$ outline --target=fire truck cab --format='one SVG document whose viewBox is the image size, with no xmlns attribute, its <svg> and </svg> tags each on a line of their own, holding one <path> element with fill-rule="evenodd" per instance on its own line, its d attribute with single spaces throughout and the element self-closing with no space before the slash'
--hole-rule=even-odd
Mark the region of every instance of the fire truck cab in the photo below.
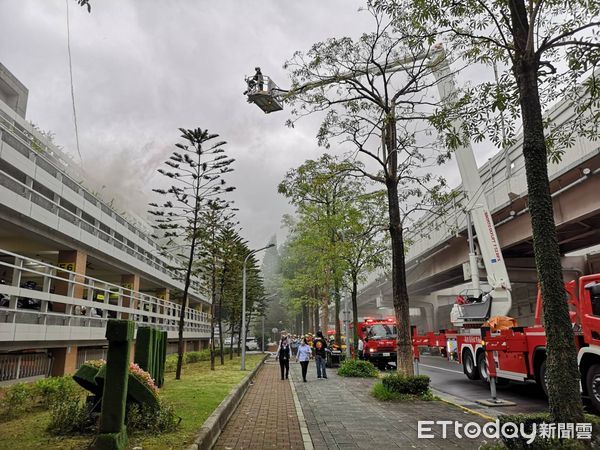
<svg viewBox="0 0 600 450">
<path fill-rule="evenodd" d="M 396 364 L 397 358 L 396 348 L 397 330 L 395 318 L 379 319 L 367 318 L 358 324 L 358 334 L 360 338 L 364 342 L 363 351 L 363 358 L 371 362 L 381 370 L 385 370 L 388 364 L 392 362 Z"/>
</svg>

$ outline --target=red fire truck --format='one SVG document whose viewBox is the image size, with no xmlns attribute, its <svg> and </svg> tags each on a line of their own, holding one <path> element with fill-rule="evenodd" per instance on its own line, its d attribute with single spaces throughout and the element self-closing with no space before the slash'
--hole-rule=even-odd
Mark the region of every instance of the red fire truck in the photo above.
<svg viewBox="0 0 600 450">
<path fill-rule="evenodd" d="M 365 318 L 363 322 L 358 322 L 358 334 L 360 339 L 364 341 L 363 352 L 363 358 L 371 362 L 381 370 L 385 369 L 390 362 L 396 363 L 397 358 L 396 347 L 397 331 L 395 319 L 392 317 L 384 319 Z"/>
<path fill-rule="evenodd" d="M 538 292 L 534 325 L 530 327 L 513 327 L 495 332 L 486 327 L 469 331 L 442 330 L 438 333 L 429 332 L 422 335 L 417 335 L 413 326 L 413 340 L 414 358 L 419 359 L 419 347 L 437 347 L 447 349 L 449 341 L 456 340 L 458 357 L 468 378 L 488 381 L 490 376 L 496 377 L 500 382 L 508 380 L 520 381 L 535 380 L 547 394 L 545 381 L 546 359 L 546 337 L 544 328 L 541 324 L 542 300 Z M 578 360 L 581 379 L 582 394 L 590 399 L 590 403 L 596 411 L 600 413 L 600 274 L 582 276 L 565 284 L 576 346 L 578 350 Z"/>
</svg>

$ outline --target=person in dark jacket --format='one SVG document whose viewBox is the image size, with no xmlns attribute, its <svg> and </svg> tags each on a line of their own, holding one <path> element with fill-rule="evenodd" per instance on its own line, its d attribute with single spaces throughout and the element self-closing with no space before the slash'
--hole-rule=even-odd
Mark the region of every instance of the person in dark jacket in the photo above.
<svg viewBox="0 0 600 450">
<path fill-rule="evenodd" d="M 326 354 L 328 347 L 326 340 L 325 340 L 321 331 L 318 331 L 316 337 L 313 342 L 313 346 L 315 353 L 315 359 L 318 379 L 327 379 L 326 368 Z"/>
<path fill-rule="evenodd" d="M 285 379 L 288 379 L 289 371 L 290 349 L 289 342 L 287 336 L 281 337 L 281 339 L 277 353 L 277 357 L 279 361 L 281 373 L 281 380 L 284 380 L 284 371 L 285 373 Z"/>
</svg>

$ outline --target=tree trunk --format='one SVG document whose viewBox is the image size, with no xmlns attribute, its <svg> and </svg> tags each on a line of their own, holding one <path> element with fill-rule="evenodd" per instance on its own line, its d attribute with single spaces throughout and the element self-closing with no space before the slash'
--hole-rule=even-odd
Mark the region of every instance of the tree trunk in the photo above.
<svg viewBox="0 0 600 450">
<path fill-rule="evenodd" d="M 306 333 L 315 331 L 314 330 L 314 318 L 313 307 L 314 306 L 310 305 L 307 308 L 307 317 L 308 315 L 307 328 Z"/>
<path fill-rule="evenodd" d="M 182 306 L 179 319 L 178 334 L 178 356 L 175 380 L 180 380 L 184 353 L 184 346 L 183 333 L 185 321 L 185 313 L 187 305 L 188 295 L 191 279 L 192 266 L 193 262 L 196 238 L 196 234 L 197 212 L 195 215 L 196 219 L 194 223 L 190 252 L 186 273 L 183 296 L 182 302 Z"/>
<path fill-rule="evenodd" d="M 215 338 L 215 309 L 216 305 L 213 303 L 211 306 L 211 326 L 210 351 L 210 370 L 215 370 L 215 366 L 214 362 L 215 358 L 215 342 L 214 344 Z"/>
<path fill-rule="evenodd" d="M 398 193 L 397 164 L 398 164 L 397 153 L 396 121 L 393 115 L 396 105 L 392 103 L 390 109 L 391 113 L 384 128 L 384 140 L 388 156 L 388 162 L 386 178 L 386 184 L 388 200 L 389 228 L 392 250 L 392 292 L 397 330 L 397 370 L 398 374 L 413 375 L 412 340 L 410 330 L 409 300 L 406 282 L 406 272 L 402 223 L 399 204 Z"/>
<path fill-rule="evenodd" d="M 334 319 L 335 323 L 335 341 L 337 345 L 341 347 L 342 342 L 341 339 L 341 327 L 339 318 L 340 316 L 340 290 L 339 281 L 336 279 L 334 283 L 334 287 L 335 315 Z"/>
<path fill-rule="evenodd" d="M 313 320 L 313 331 L 315 334 L 320 330 L 319 315 L 319 307 L 318 305 L 314 305 L 313 310 L 314 317 Z"/>
<path fill-rule="evenodd" d="M 213 249 L 211 272 L 211 309 L 212 313 L 211 324 L 211 337 L 210 358 L 210 362 L 211 370 L 215 371 L 215 341 L 214 337 L 215 333 L 214 330 L 215 326 L 216 310 L 217 306 L 216 295 L 216 257 L 214 248 Z M 213 240 L 212 245 L 214 246 L 215 237 L 214 228 L 213 229 L 212 238 Z"/>
<path fill-rule="evenodd" d="M 220 285 L 220 292 L 218 304 L 218 322 L 220 355 L 220 361 L 221 365 L 224 365 L 224 346 L 223 337 L 222 320 L 223 320 L 222 316 L 222 312 L 224 291 L 225 281 L 226 268 L 224 265 L 222 272 L 221 280 Z"/>
<path fill-rule="evenodd" d="M 321 330 L 327 339 L 328 326 L 329 322 L 329 299 L 327 290 L 324 289 L 322 293 L 321 309 L 320 320 Z"/>
<path fill-rule="evenodd" d="M 352 289 L 351 296 L 352 302 L 353 324 L 353 347 L 354 351 L 353 354 L 353 358 L 356 359 L 358 354 L 358 318 L 357 295 L 357 273 L 353 272 L 352 275 Z"/>
<path fill-rule="evenodd" d="M 554 220 L 553 207 L 547 169 L 547 153 L 537 81 L 537 64 L 522 62 L 515 69 L 517 77 L 523 121 L 523 132 L 524 140 L 523 149 L 528 187 L 528 204 L 530 209 L 533 237 L 533 245 L 537 271 L 543 298 L 544 323 L 547 339 L 547 357 L 546 368 L 549 404 L 552 420 L 559 423 L 576 422 L 583 422 L 583 414 L 579 383 L 580 375 L 577 363 L 577 355 L 562 274 L 559 245 Z"/>
<path fill-rule="evenodd" d="M 308 308 L 303 302 L 302 307 L 302 314 L 301 333 L 304 337 L 307 331 L 307 327 L 309 326 L 309 317 Z"/>
<path fill-rule="evenodd" d="M 237 351 L 237 355 L 238 357 L 241 356 L 241 343 L 242 325 L 242 321 L 241 316 L 239 322 L 238 334 Z"/>
<path fill-rule="evenodd" d="M 230 344 L 229 353 L 229 359 L 232 360 L 233 358 L 233 348 L 234 336 L 234 332 L 233 319 L 231 322 Z"/>
<path fill-rule="evenodd" d="M 577 363 L 577 355 L 562 274 L 559 243 L 556 231 L 547 165 L 547 152 L 539 93 L 538 79 L 539 57 L 528 44 L 528 38 L 532 24 L 528 23 L 528 14 L 524 0 L 510 0 L 509 4 L 515 48 L 513 71 L 517 84 L 523 124 L 523 153 L 525 162 L 528 191 L 528 202 L 531 217 L 534 253 L 538 277 L 541 288 L 545 330 L 547 339 L 546 351 L 547 355 L 546 366 L 549 406 L 552 421 L 562 423 L 583 422 L 583 412 L 580 391 L 580 375 Z"/>
<path fill-rule="evenodd" d="M 221 312 L 222 306 L 222 302 L 223 301 L 219 300 L 218 310 L 219 310 L 218 328 L 219 332 L 220 352 L 220 361 L 221 365 L 224 365 L 224 345 L 223 338 L 222 321 Z"/>
</svg>

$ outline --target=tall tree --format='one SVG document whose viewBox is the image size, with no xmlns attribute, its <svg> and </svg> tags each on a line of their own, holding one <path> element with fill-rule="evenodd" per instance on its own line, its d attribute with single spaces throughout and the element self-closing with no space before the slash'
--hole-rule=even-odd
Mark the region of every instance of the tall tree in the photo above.
<svg viewBox="0 0 600 450">
<path fill-rule="evenodd" d="M 306 53 L 297 52 L 285 67 L 289 69 L 292 77 L 292 87 L 286 97 L 295 105 L 293 113 L 301 117 L 315 112 L 328 111 L 318 133 L 319 143 L 328 147 L 330 138 L 339 138 L 354 144 L 357 154 L 369 161 L 369 166 L 355 165 L 355 172 L 385 186 L 392 253 L 392 294 L 396 320 L 398 325 L 397 354 L 397 369 L 400 373 L 413 374 L 412 345 L 410 331 L 409 298 L 406 284 L 405 243 L 404 231 L 409 227 L 413 211 L 436 205 L 443 200 L 441 192 L 445 185 L 444 181 L 428 172 L 426 168 L 447 157 L 425 141 L 419 144 L 417 138 L 427 110 L 435 105 L 427 95 L 427 89 L 434 84 L 428 62 L 419 56 L 432 50 L 427 40 L 421 40 L 420 47 L 410 46 L 410 33 L 393 28 L 372 6 L 367 6 L 374 19 L 376 31 L 363 34 L 359 39 L 333 38 L 317 43 Z"/>
<path fill-rule="evenodd" d="M 218 280 L 219 274 L 225 270 L 224 263 L 226 249 L 221 238 L 222 233 L 236 225 L 233 221 L 234 215 L 230 202 L 218 197 L 207 201 L 205 207 L 200 216 L 201 227 L 198 231 L 199 249 L 195 263 L 198 272 L 202 277 L 207 295 L 211 300 L 211 325 L 210 356 L 211 370 L 215 369 L 215 327 L 218 326 L 220 335 L 222 331 L 220 307 L 222 301 L 219 295 Z M 220 358 L 223 362 L 223 354 Z"/>
<path fill-rule="evenodd" d="M 454 58 L 462 57 L 469 63 L 497 64 L 508 69 L 500 77 L 498 83 L 485 83 L 465 96 L 474 106 L 464 118 L 475 120 L 467 130 L 467 134 L 483 137 L 482 129 L 498 131 L 497 112 L 504 112 L 503 119 L 508 120 L 520 114 L 523 131 L 523 145 L 536 266 L 542 293 L 547 343 L 547 379 L 550 413 L 556 422 L 581 421 L 583 415 L 579 392 L 579 378 L 573 334 L 565 297 L 560 258 L 560 251 L 554 219 L 547 165 L 549 156 L 556 159 L 575 142 L 571 133 L 575 131 L 593 138 L 597 136 L 599 114 L 600 85 L 595 71 L 600 60 L 600 2 L 584 0 L 469 0 L 458 2 L 450 0 L 414 1 L 383 0 L 373 2 L 389 13 L 401 27 L 410 22 L 415 34 L 444 40 Z M 549 106 L 560 96 L 572 99 L 575 115 L 564 127 L 555 127 L 550 119 L 544 119 L 542 105 Z M 499 141 L 498 133 L 492 133 L 492 139 Z"/>
<path fill-rule="evenodd" d="M 179 129 L 184 142 L 175 144 L 178 149 L 164 163 L 167 168 L 159 168 L 158 172 L 167 177 L 172 184 L 168 189 L 158 188 L 152 190 L 167 199 L 160 205 L 156 203 L 149 203 L 152 208 L 149 212 L 156 218 L 154 228 L 161 233 L 164 240 L 164 250 L 176 250 L 182 264 L 175 264 L 172 268 L 180 274 L 184 287 L 178 330 L 178 360 L 176 374 L 176 379 L 180 379 L 183 360 L 184 346 L 183 335 L 188 297 L 192 275 L 193 264 L 198 250 L 201 215 L 208 202 L 225 192 L 230 192 L 235 188 L 226 186 L 223 176 L 234 169 L 229 167 L 234 160 L 224 154 L 225 141 L 215 141 L 218 136 L 200 128 L 192 129 Z"/>
<path fill-rule="evenodd" d="M 352 309 L 354 358 L 358 353 L 358 308 L 357 299 L 359 282 L 367 274 L 378 268 L 384 267 L 389 260 L 389 242 L 381 233 L 385 228 L 385 193 L 381 191 L 365 193 L 358 193 L 352 205 L 345 214 L 343 226 L 340 231 L 340 239 L 343 243 L 343 256 L 350 285 Z"/>
<path fill-rule="evenodd" d="M 222 231 L 219 237 L 219 244 L 222 254 L 222 265 L 219 277 L 219 292 L 217 310 L 217 316 L 220 350 L 220 359 L 221 365 L 224 365 L 224 346 L 223 323 L 224 313 L 225 306 L 234 302 L 236 297 L 241 290 L 241 257 L 240 248 L 244 241 L 233 226 L 227 226 Z"/>
<path fill-rule="evenodd" d="M 298 168 L 288 171 L 285 178 L 279 185 L 278 189 L 281 194 L 285 195 L 295 207 L 300 220 L 307 221 L 301 229 L 312 236 L 307 241 L 314 249 L 331 282 L 331 286 L 324 286 L 323 313 L 322 325 L 326 328 L 328 321 L 328 304 L 331 291 L 334 297 L 336 342 L 340 344 L 341 331 L 339 322 L 341 290 L 344 268 L 341 246 L 340 231 L 344 217 L 357 193 L 362 190 L 361 184 L 356 178 L 347 176 L 349 163 L 325 153 L 317 160 L 307 160 Z"/>
</svg>

